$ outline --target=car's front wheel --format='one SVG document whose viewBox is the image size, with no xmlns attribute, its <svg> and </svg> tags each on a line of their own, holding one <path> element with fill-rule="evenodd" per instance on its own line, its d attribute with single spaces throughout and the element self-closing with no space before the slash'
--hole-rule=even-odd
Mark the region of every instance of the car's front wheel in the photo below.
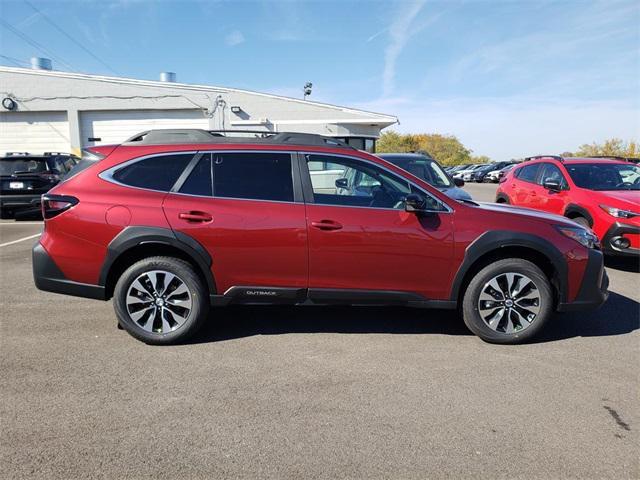
<svg viewBox="0 0 640 480">
<path fill-rule="evenodd" d="M 553 297 L 552 288 L 546 275 L 533 263 L 523 259 L 510 258 L 497 261 L 483 268 L 471 280 L 464 295 L 462 308 L 464 322 L 470 330 L 482 339 L 490 343 L 515 344 L 529 340 L 537 334 L 553 313 Z"/>
<path fill-rule="evenodd" d="M 146 343 L 158 345 L 177 343 L 186 339 L 196 332 L 207 317 L 209 302 L 207 291 L 202 281 L 189 263 L 183 260 L 171 257 L 151 257 L 139 261 L 127 269 L 118 280 L 114 292 L 114 308 L 120 324 L 129 334 Z"/>
</svg>

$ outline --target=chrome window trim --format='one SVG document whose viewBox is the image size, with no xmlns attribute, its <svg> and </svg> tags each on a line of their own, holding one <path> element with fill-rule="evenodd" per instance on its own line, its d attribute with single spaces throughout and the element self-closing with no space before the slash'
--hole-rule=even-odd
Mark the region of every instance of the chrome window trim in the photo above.
<svg viewBox="0 0 640 480">
<path fill-rule="evenodd" d="M 161 156 L 170 155 L 191 154 L 194 156 L 198 154 L 202 155 L 212 153 L 283 153 L 291 155 L 291 163 L 295 162 L 294 155 L 298 152 L 287 150 L 260 150 L 250 149 L 244 150 L 228 149 L 220 150 L 174 151 L 154 153 L 131 159 L 102 171 L 97 175 L 101 179 L 123 187 L 168 194 L 182 195 L 192 197 L 210 199 L 218 199 L 239 200 L 290 204 L 304 204 L 304 201 L 286 201 L 244 198 L 227 197 L 190 194 L 172 191 L 175 184 L 167 191 L 129 185 L 119 182 L 113 178 L 113 174 L 120 169 L 146 159 Z M 292 173 L 292 183 L 293 181 L 293 171 Z"/>
<path fill-rule="evenodd" d="M 102 171 L 98 175 L 98 177 L 106 181 L 123 187 L 155 192 L 162 193 L 169 193 L 173 187 L 173 185 L 167 191 L 163 190 L 159 190 L 125 184 L 114 179 L 113 176 L 117 171 L 128 166 L 147 159 L 155 157 L 171 155 L 180 155 L 182 154 L 194 156 L 200 152 L 197 151 L 177 151 L 173 152 L 167 152 L 155 153 L 131 159 Z"/>
<path fill-rule="evenodd" d="M 449 206 L 449 204 L 434 196 L 410 180 L 377 163 L 370 160 L 359 157 L 341 154 L 319 152 L 299 151 L 300 154 L 305 155 L 319 155 L 345 158 L 354 161 L 361 161 L 367 163 L 383 170 L 393 176 L 407 182 L 411 186 L 415 188 L 423 194 L 428 196 L 445 207 L 447 210 L 424 210 L 425 213 L 453 213 L 454 209 Z M 347 208 L 362 208 L 380 210 L 402 211 L 401 209 L 374 207 L 355 206 L 345 205 L 338 205 L 318 204 L 314 203 L 309 203 L 309 205 L 317 205 Z"/>
</svg>

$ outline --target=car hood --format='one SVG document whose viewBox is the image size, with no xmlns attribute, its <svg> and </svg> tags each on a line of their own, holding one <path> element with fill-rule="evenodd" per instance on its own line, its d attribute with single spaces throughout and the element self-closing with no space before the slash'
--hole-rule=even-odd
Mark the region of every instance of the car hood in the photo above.
<svg viewBox="0 0 640 480">
<path fill-rule="evenodd" d="M 565 217 L 545 212 L 524 207 L 518 207 L 506 204 L 502 204 L 483 202 L 477 202 L 480 208 L 484 210 L 493 211 L 502 213 L 523 215 L 538 220 L 542 220 L 546 222 L 553 222 L 554 224 L 575 227 L 578 225 Z"/>
<path fill-rule="evenodd" d="M 599 203 L 618 208 L 631 208 L 637 210 L 640 205 L 640 192 L 637 190 L 621 190 L 617 191 L 593 191 L 595 198 Z"/>
<path fill-rule="evenodd" d="M 460 188 L 456 187 L 447 187 L 445 188 L 439 188 L 440 191 L 444 193 L 448 196 L 456 200 L 472 200 L 471 195 L 466 191 Z"/>
</svg>

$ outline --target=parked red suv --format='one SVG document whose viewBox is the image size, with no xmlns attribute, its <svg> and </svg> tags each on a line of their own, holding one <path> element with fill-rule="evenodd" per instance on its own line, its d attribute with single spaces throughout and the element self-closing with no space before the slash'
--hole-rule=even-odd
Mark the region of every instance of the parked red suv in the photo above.
<svg viewBox="0 0 640 480">
<path fill-rule="evenodd" d="M 640 255 L 640 167 L 623 159 L 611 158 L 565 158 L 557 156 L 530 157 L 532 158 L 510 171 L 503 179 L 497 191 L 496 202 L 505 203 L 542 210 L 567 217 L 584 226 L 592 229 L 601 241 L 605 253 L 620 255 Z"/>
<path fill-rule="evenodd" d="M 401 305 L 430 308 L 460 308 L 467 326 L 485 341 L 514 344 L 534 337 L 556 310 L 594 309 L 606 301 L 608 281 L 596 237 L 588 230 L 562 217 L 505 206 L 455 201 L 421 179 L 381 159 L 330 138 L 312 135 L 280 133 L 266 138 L 227 137 L 200 130 L 147 131 L 118 146 L 92 148 L 92 152 L 102 160 L 83 160 L 66 180 L 42 198 L 45 231 L 33 250 L 34 279 L 38 289 L 104 300 L 113 297 L 118 323 L 136 338 L 152 344 L 179 342 L 195 332 L 207 317 L 209 307 L 236 304 L 286 304 Z M 344 189 L 346 170 L 358 170 L 358 186 Z"/>
</svg>

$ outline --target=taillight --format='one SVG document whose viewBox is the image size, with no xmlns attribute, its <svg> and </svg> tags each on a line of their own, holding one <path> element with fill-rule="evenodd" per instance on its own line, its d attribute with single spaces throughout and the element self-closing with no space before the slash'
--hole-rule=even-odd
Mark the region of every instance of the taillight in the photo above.
<svg viewBox="0 0 640 480">
<path fill-rule="evenodd" d="M 41 205 L 43 218 L 48 219 L 52 218 L 62 213 L 77 204 L 79 200 L 73 196 L 69 196 L 49 194 L 42 195 Z"/>
</svg>

